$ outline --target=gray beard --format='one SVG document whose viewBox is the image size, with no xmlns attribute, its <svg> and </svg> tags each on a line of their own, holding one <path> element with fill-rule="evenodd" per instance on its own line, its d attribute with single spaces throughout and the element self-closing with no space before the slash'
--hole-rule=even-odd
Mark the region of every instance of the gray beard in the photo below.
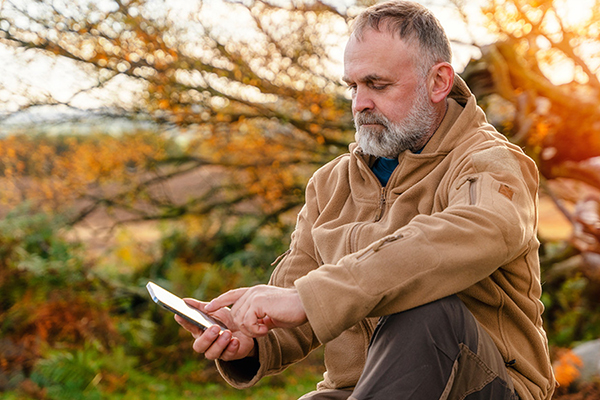
<svg viewBox="0 0 600 400">
<path fill-rule="evenodd" d="M 404 150 L 419 151 L 425 144 L 426 136 L 433 132 L 437 118 L 434 107 L 429 103 L 425 85 L 420 85 L 417 92 L 415 103 L 403 121 L 399 123 L 394 123 L 388 120 L 384 115 L 368 111 L 357 113 L 354 118 L 354 122 L 357 129 L 356 134 L 357 143 L 364 153 L 378 157 L 397 158 Z M 363 124 L 380 124 L 383 128 L 366 128 Z"/>
</svg>

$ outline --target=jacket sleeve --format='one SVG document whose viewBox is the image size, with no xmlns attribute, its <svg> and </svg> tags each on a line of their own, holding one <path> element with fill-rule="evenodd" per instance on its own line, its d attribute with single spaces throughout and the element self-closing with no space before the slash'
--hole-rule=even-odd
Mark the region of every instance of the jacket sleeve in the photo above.
<svg viewBox="0 0 600 400">
<path fill-rule="evenodd" d="M 290 365 L 303 359 L 313 350 L 321 345 L 308 322 L 298 328 L 290 329 L 272 329 L 267 336 L 256 339 L 258 358 L 250 358 L 229 362 L 217 360 L 217 367 L 222 376 L 228 383 L 237 388 L 247 388 L 257 383 L 262 377 L 279 373 Z M 305 275 L 319 266 L 311 233 L 311 229 L 318 212 L 318 207 L 313 184 L 311 179 L 307 184 L 306 195 L 306 203 L 299 213 L 295 230 L 292 234 L 290 248 L 272 274 L 268 284 L 283 287 L 293 287 L 295 280 Z"/>
<path fill-rule="evenodd" d="M 375 317 L 404 311 L 462 291 L 489 276 L 496 270 L 536 246 L 537 202 L 537 171 L 533 162 L 517 150 L 501 146 L 495 146 L 472 154 L 465 159 L 457 171 L 451 173 L 438 190 L 438 201 L 445 205 L 443 211 L 429 215 L 418 215 L 409 223 L 392 234 L 373 243 L 366 248 L 344 257 L 335 265 L 324 265 L 295 281 L 295 285 L 299 292 L 310 323 L 319 340 L 324 344 L 366 317 Z"/>
</svg>

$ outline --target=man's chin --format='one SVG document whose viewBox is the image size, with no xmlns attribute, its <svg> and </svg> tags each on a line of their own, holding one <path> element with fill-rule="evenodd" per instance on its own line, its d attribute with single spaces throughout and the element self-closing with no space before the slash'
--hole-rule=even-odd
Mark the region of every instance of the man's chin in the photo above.
<svg viewBox="0 0 600 400">
<path fill-rule="evenodd" d="M 359 127 L 357 133 L 360 136 L 370 137 L 370 138 L 374 137 L 376 138 L 382 135 L 387 133 L 386 126 L 379 124 L 364 124 Z"/>
<path fill-rule="evenodd" d="M 363 153 L 371 156 L 387 158 L 397 158 L 401 151 L 391 148 L 394 145 L 387 140 L 385 140 L 383 135 L 392 133 L 384 129 L 380 130 L 372 129 L 374 130 L 360 129 L 355 136 L 356 141 Z"/>
<path fill-rule="evenodd" d="M 393 152 L 387 151 L 383 149 L 379 148 L 379 146 L 373 146 L 367 143 L 363 143 L 359 140 L 357 141 L 358 145 L 364 154 L 380 158 L 397 158 L 399 154 L 393 154 Z"/>
</svg>

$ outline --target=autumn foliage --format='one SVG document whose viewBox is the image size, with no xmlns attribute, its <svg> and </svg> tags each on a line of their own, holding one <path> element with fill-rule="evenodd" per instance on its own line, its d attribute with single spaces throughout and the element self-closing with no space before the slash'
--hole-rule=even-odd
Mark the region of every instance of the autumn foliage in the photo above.
<svg viewBox="0 0 600 400">
<path fill-rule="evenodd" d="M 558 353 L 554 368 L 556 379 L 561 386 L 567 387 L 580 376 L 580 369 L 582 366 L 582 360 L 570 350 L 563 350 Z"/>
<path fill-rule="evenodd" d="M 132 188 L 139 182 L 142 171 L 146 174 L 152 171 L 157 160 L 164 158 L 166 145 L 159 135 L 135 134 L 117 138 L 106 135 L 86 138 L 36 136 L 17 134 L 0 139 L 0 180 L 3 188 L 0 198 L 5 207 L 12 207 L 27 200 L 38 203 L 47 210 L 65 211 L 65 206 L 72 207 L 77 200 L 99 196 L 112 185 Z"/>
<path fill-rule="evenodd" d="M 483 10 L 489 22 L 488 28 L 500 37 L 498 42 L 482 48 L 483 57 L 469 66 L 465 72 L 467 78 L 472 77 L 474 90 L 483 96 L 494 93 L 514 105 L 514 114 L 505 127 L 514 140 L 526 146 L 539 163 L 544 176 L 549 179 L 562 177 L 578 179 L 576 175 L 565 171 L 562 164 L 569 162 L 578 162 L 600 155 L 600 137 L 597 133 L 600 122 L 600 82 L 597 51 L 593 50 L 598 44 L 598 32 L 600 28 L 600 7 L 597 1 L 575 7 L 567 3 L 549 0 L 492 0 Z"/>
</svg>

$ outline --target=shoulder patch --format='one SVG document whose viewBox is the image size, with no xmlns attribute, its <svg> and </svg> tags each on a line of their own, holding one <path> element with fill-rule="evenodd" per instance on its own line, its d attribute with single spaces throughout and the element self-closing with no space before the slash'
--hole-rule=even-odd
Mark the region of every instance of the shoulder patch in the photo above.
<svg viewBox="0 0 600 400">
<path fill-rule="evenodd" d="M 478 152 L 472 155 L 472 161 L 477 172 L 489 171 L 490 172 L 504 172 L 508 171 L 518 176 L 523 176 L 518 162 L 514 155 L 507 148 L 500 146 L 497 146 Z"/>
<path fill-rule="evenodd" d="M 500 193 L 505 196 L 510 200 L 512 201 L 513 195 L 514 197 L 514 192 L 508 185 L 502 184 L 499 189 L 499 193 Z"/>
</svg>

